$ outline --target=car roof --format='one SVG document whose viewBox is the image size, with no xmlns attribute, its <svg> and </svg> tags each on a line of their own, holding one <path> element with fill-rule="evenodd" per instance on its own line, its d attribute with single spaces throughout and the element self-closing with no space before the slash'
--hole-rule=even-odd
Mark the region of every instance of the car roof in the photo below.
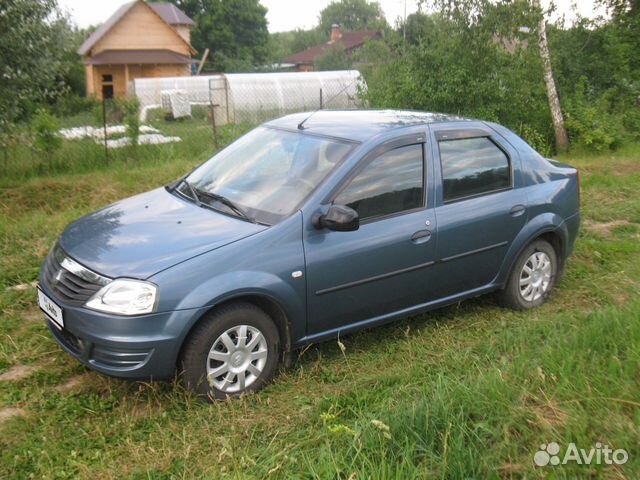
<svg viewBox="0 0 640 480">
<path fill-rule="evenodd" d="M 379 134 L 393 130 L 408 127 L 444 122 L 472 121 L 472 119 L 447 114 L 400 110 L 319 110 L 315 112 L 307 112 L 288 115 L 265 123 L 268 126 L 295 130 L 304 119 L 304 132 L 353 140 L 363 142 Z"/>
</svg>

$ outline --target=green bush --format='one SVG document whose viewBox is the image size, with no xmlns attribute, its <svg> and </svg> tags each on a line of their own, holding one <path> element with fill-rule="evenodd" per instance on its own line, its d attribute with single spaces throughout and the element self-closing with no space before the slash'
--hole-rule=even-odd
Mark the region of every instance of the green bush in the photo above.
<svg viewBox="0 0 640 480">
<path fill-rule="evenodd" d="M 552 155 L 552 150 L 548 139 L 542 134 L 534 128 L 527 124 L 521 123 L 516 131 L 517 134 L 522 138 L 533 148 L 543 156 L 548 157 Z"/>
<path fill-rule="evenodd" d="M 123 115 L 123 121 L 126 127 L 126 134 L 129 139 L 132 146 L 137 147 L 139 139 L 141 122 L 140 121 L 140 103 L 137 97 L 133 96 L 129 98 L 121 99 L 118 102 L 118 106 Z"/>
<path fill-rule="evenodd" d="M 617 148 L 629 138 L 624 125 L 624 115 L 612 113 L 606 93 L 598 97 L 588 94 L 588 84 L 586 78 L 582 77 L 576 86 L 574 95 L 566 99 L 565 104 L 567 132 L 573 148 L 594 150 L 599 152 Z"/>
<path fill-rule="evenodd" d="M 33 122 L 34 139 L 33 144 L 36 149 L 45 153 L 50 162 L 55 152 L 61 148 L 62 144 L 62 139 L 59 134 L 60 124 L 57 118 L 52 115 L 44 109 L 39 109 L 34 117 Z"/>
<path fill-rule="evenodd" d="M 53 108 L 57 116 L 62 117 L 67 117 L 93 111 L 99 102 L 94 97 L 86 97 L 71 93 L 66 95 L 65 95 L 58 98 Z"/>
</svg>

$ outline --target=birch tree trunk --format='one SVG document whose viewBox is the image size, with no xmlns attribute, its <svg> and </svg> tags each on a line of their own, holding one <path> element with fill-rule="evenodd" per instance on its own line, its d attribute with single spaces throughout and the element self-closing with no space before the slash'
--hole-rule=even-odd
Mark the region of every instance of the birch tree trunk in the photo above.
<svg viewBox="0 0 640 480">
<path fill-rule="evenodd" d="M 566 151 L 568 147 L 568 139 L 564 123 L 564 119 L 561 109 L 551 63 L 546 33 L 546 20 L 540 4 L 540 0 L 533 0 L 533 2 L 542 15 L 538 27 L 538 41 L 543 67 L 548 100 L 554 128 L 557 149 L 561 152 Z"/>
</svg>

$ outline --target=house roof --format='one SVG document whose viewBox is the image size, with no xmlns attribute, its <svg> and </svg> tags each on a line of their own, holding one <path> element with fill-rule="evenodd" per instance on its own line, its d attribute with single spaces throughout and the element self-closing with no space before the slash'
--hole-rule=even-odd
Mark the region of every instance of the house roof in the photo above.
<svg viewBox="0 0 640 480">
<path fill-rule="evenodd" d="M 110 18 L 96 29 L 83 43 L 78 50 L 77 53 L 81 55 L 86 55 L 101 38 L 129 12 L 133 6 L 139 3 L 144 4 L 168 25 L 180 25 L 186 19 L 192 23 L 186 23 L 191 26 L 194 22 L 176 7 L 172 5 L 173 9 L 160 6 L 166 4 L 149 4 L 141 0 L 136 0 L 122 5 Z M 192 51 L 194 51 L 190 44 L 175 32 L 179 38 L 187 44 Z M 175 18 L 178 19 L 177 23 Z"/>
<path fill-rule="evenodd" d="M 91 65 L 128 64 L 186 64 L 197 63 L 197 61 L 192 60 L 187 56 L 176 53 L 169 50 L 107 50 L 99 53 L 86 59 L 84 64 Z"/>
<path fill-rule="evenodd" d="M 354 49 L 363 45 L 367 40 L 380 38 L 381 34 L 377 31 L 360 31 L 356 32 L 343 32 L 340 39 L 336 41 L 331 41 L 311 47 L 301 52 L 296 53 L 288 57 L 284 61 L 285 63 L 302 64 L 313 64 L 316 58 L 320 57 L 335 45 L 339 45 L 347 51 Z"/>
<path fill-rule="evenodd" d="M 190 18 L 181 10 L 172 3 L 149 3 L 148 5 L 166 21 L 169 25 L 185 25 L 194 26 L 195 22 Z"/>
</svg>

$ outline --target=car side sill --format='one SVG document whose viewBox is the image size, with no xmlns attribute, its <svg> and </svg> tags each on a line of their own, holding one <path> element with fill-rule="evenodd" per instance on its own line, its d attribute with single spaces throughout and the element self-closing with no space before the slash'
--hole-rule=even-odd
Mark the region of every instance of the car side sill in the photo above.
<svg viewBox="0 0 640 480">
<path fill-rule="evenodd" d="M 500 288 L 499 285 L 492 283 L 485 286 L 470 290 L 461 294 L 452 295 L 382 315 L 363 320 L 355 323 L 322 332 L 302 337 L 293 344 L 294 348 L 299 347 L 306 344 L 325 341 L 347 333 L 384 324 L 441 307 L 466 299 L 478 296 Z"/>
</svg>

